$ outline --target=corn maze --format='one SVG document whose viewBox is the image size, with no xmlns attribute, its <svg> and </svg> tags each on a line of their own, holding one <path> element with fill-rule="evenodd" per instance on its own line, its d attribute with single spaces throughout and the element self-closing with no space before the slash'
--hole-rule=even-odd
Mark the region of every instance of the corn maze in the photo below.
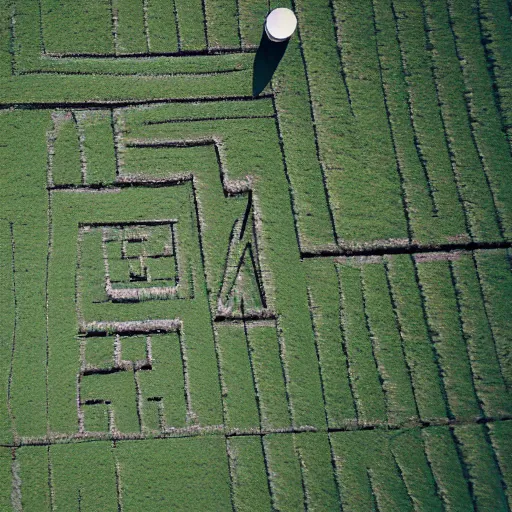
<svg viewBox="0 0 512 512">
<path fill-rule="evenodd" d="M 0 0 L 0 510 L 22 511 L 332 511 L 506 511 L 512 508 L 512 9 L 511 0 L 263 0 Z M 278 6 L 295 10 L 299 24 L 270 83 L 254 96 L 253 74 L 266 13 Z"/>
</svg>

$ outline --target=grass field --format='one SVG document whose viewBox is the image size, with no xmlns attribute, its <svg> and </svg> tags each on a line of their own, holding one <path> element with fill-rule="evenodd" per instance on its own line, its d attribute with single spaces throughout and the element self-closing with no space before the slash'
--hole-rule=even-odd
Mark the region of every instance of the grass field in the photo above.
<svg viewBox="0 0 512 512">
<path fill-rule="evenodd" d="M 357 511 L 511 511 L 512 499 L 512 2 L 503 0 L 0 0 L 0 511 Z M 276 62 L 284 46 L 259 49 L 265 16 L 274 7 L 290 7 L 299 23 L 270 82 L 255 95 L 256 73 Z"/>
</svg>

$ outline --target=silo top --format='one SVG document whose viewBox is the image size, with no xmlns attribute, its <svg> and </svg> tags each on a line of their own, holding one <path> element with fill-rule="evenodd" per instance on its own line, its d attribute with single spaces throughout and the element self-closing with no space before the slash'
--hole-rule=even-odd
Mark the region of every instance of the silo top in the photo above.
<svg viewBox="0 0 512 512">
<path fill-rule="evenodd" d="M 284 41 L 291 37 L 295 30 L 297 25 L 297 20 L 295 14 L 290 9 L 284 8 L 276 8 L 266 17 L 266 28 L 267 34 L 273 41 Z"/>
</svg>

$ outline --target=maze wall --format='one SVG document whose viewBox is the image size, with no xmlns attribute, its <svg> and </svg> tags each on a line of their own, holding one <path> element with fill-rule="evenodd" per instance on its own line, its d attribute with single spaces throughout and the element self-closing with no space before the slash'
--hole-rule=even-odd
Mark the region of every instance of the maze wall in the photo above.
<svg viewBox="0 0 512 512">
<path fill-rule="evenodd" d="M 87 2 L 4 0 L 0 8 L 0 510 L 385 510 L 509 510 L 512 506 L 512 426 L 511 291 L 512 185 L 511 6 L 504 0 L 389 0 L 293 2 L 300 24 L 269 86 L 253 97 L 253 73 L 264 17 L 276 5 L 259 0 L 92 0 Z"/>
</svg>

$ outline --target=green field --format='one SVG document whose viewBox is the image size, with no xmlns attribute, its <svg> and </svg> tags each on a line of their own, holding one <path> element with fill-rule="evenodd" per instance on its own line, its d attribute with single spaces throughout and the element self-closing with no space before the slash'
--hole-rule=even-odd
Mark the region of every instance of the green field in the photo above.
<svg viewBox="0 0 512 512">
<path fill-rule="evenodd" d="M 283 511 L 512 511 L 512 0 L 4 0 L 0 2 L 0 512 Z M 264 18 L 275 7 L 290 7 L 297 15 L 299 28 L 286 46 L 261 44 Z M 270 82 L 256 92 L 257 74 L 274 67 L 286 48 Z"/>
</svg>

